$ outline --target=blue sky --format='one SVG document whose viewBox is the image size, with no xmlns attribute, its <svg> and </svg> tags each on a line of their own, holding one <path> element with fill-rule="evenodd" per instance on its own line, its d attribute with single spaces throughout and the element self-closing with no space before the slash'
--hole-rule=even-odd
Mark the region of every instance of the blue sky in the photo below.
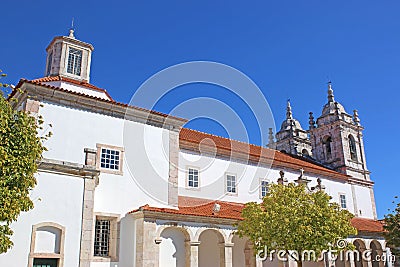
<svg viewBox="0 0 400 267">
<path fill-rule="evenodd" d="M 91 83 L 106 89 L 117 101 L 128 102 L 135 91 L 143 82 L 158 71 L 175 64 L 195 60 L 206 60 L 219 62 L 232 66 L 249 76 L 262 90 L 273 112 L 278 126 L 285 116 L 286 99 L 291 98 L 294 115 L 302 124 L 304 129 L 308 127 L 308 112 L 313 111 L 318 117 L 326 100 L 326 82 L 332 80 L 336 100 L 342 103 L 350 114 L 353 109 L 358 109 L 362 124 L 365 128 L 364 134 L 368 168 L 372 171 L 379 218 L 383 217 L 390 206 L 394 196 L 399 194 L 400 182 L 396 169 L 399 161 L 399 140 L 400 124 L 398 103 L 400 64 L 400 36 L 399 1 L 254 1 L 133 1 L 39 1 L 3 1 L 1 6 L 2 12 L 2 38 L 0 53 L 0 68 L 9 74 L 8 81 L 15 83 L 22 77 L 30 79 L 44 76 L 45 65 L 45 48 L 54 36 L 67 34 L 72 17 L 75 17 L 76 38 L 92 43 L 95 48 L 92 60 Z M 214 86 L 192 85 L 183 87 L 183 92 L 173 95 L 157 107 L 161 111 L 167 112 L 169 108 L 183 99 L 200 96 L 211 96 L 235 107 L 239 114 L 246 114 L 246 106 Z M 200 120 L 190 123 L 191 127 L 221 135 L 226 134 L 222 126 L 210 120 Z M 250 141 L 259 145 L 260 140 L 250 135 Z M 258 131 L 249 123 L 248 132 Z"/>
</svg>

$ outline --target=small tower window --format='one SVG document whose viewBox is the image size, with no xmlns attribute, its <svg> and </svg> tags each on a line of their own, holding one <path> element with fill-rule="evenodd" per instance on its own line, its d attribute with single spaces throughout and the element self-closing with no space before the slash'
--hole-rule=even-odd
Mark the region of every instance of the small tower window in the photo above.
<svg viewBox="0 0 400 267">
<path fill-rule="evenodd" d="M 351 135 L 349 135 L 349 146 L 351 158 L 352 160 L 357 161 L 357 156 L 356 145 L 354 137 Z"/>
<path fill-rule="evenodd" d="M 49 76 L 51 72 L 52 58 L 53 53 L 51 51 L 48 56 L 47 69 L 47 76 Z"/>
<path fill-rule="evenodd" d="M 81 71 L 82 55 L 82 50 L 80 50 L 73 48 L 69 48 L 68 62 L 67 67 L 67 72 L 71 74 L 73 74 L 79 76 L 81 75 Z"/>
<path fill-rule="evenodd" d="M 326 159 L 330 159 L 332 156 L 332 148 L 331 146 L 332 140 L 330 136 L 328 136 L 327 138 L 326 136 L 324 143 L 326 155 Z"/>
<path fill-rule="evenodd" d="M 302 156 L 305 157 L 309 157 L 309 152 L 305 149 L 303 149 L 302 152 Z"/>
</svg>

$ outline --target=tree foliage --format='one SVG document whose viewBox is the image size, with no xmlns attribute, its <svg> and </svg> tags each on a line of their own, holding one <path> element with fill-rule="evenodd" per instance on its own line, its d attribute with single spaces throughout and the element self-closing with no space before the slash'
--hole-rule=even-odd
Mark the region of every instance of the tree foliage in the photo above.
<svg viewBox="0 0 400 267">
<path fill-rule="evenodd" d="M 13 245 L 11 237 L 13 233 L 9 225 L 16 220 L 21 212 L 29 210 L 33 208 L 33 203 L 29 196 L 29 192 L 35 186 L 36 182 L 34 175 L 36 173 L 38 161 L 41 157 L 42 153 L 45 149 L 42 142 L 48 136 L 38 137 L 38 131 L 43 123 L 41 117 L 35 118 L 22 111 L 14 110 L 9 101 L 16 101 L 11 98 L 6 99 L 4 95 L 4 89 L 10 86 L 8 84 L 0 83 L 1 90 L 0 103 L 0 254 L 5 252 Z M 5 77 L 6 75 L 0 71 L 0 77 Z"/>
<path fill-rule="evenodd" d="M 391 249 L 392 253 L 399 257 L 400 255 L 400 203 L 398 203 L 395 209 L 391 211 L 392 212 L 386 215 L 385 216 L 385 225 L 384 227 L 387 232 L 385 234 L 385 238 L 387 242 L 389 247 L 391 247 Z"/>
<path fill-rule="evenodd" d="M 314 192 L 308 192 L 304 185 L 297 185 L 290 183 L 289 185 L 271 184 L 269 191 L 260 204 L 253 202 L 247 203 L 242 212 L 243 221 L 238 224 L 238 232 L 240 236 L 247 236 L 254 244 L 256 251 L 263 251 L 267 247 L 269 252 L 270 250 L 295 251 L 300 255 L 307 250 L 314 250 L 317 256 L 324 250 L 328 250 L 330 246 L 334 246 L 338 240 L 357 234 L 357 230 L 351 225 L 350 221 L 353 216 L 350 212 L 341 209 L 337 203 L 332 203 L 330 196 L 321 190 Z M 300 259 L 297 264 L 301 265 Z"/>
</svg>

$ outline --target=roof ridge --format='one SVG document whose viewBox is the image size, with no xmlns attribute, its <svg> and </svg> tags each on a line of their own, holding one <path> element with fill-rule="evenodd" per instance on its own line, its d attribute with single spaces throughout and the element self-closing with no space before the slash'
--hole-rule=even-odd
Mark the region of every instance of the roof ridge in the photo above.
<svg viewBox="0 0 400 267">
<path fill-rule="evenodd" d="M 272 149 L 258 145 L 234 139 L 221 136 L 210 133 L 208 133 L 193 129 L 189 128 L 182 127 L 182 129 L 184 129 L 196 132 L 207 135 L 213 136 L 219 138 L 226 139 L 224 140 L 232 141 L 256 147 L 264 148 L 267 149 L 277 151 L 277 150 Z"/>
</svg>

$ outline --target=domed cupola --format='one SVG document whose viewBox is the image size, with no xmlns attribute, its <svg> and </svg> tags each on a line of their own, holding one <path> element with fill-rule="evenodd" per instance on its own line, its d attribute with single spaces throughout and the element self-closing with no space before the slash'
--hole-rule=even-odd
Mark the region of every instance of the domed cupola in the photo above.
<svg viewBox="0 0 400 267">
<path fill-rule="evenodd" d="M 299 121 L 293 118 L 290 102 L 288 99 L 287 103 L 286 114 L 286 120 L 285 120 L 282 122 L 280 132 L 285 131 L 294 131 L 298 129 L 303 130 Z"/>
<path fill-rule="evenodd" d="M 286 119 L 282 122 L 280 130 L 276 135 L 276 142 L 272 143 L 273 137 L 270 137 L 270 142 L 269 147 L 274 148 L 280 151 L 296 155 L 311 156 L 311 147 L 310 142 L 308 139 L 307 132 L 303 130 L 299 121 L 293 118 L 292 109 L 289 99 L 287 103 L 286 114 Z"/>
<path fill-rule="evenodd" d="M 320 116 L 324 116 L 330 114 L 335 114 L 338 109 L 339 114 L 340 113 L 346 113 L 346 112 L 343 106 L 339 103 L 334 100 L 334 98 L 332 86 L 331 82 L 328 82 L 328 103 L 325 104 L 323 108 L 322 115 Z"/>
</svg>

